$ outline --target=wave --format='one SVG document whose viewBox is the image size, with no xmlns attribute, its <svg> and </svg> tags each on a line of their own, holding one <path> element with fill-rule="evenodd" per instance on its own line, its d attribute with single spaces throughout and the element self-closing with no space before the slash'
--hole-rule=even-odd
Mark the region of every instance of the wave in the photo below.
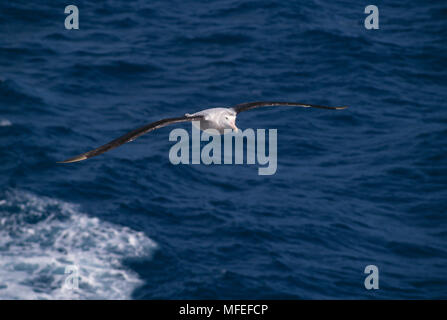
<svg viewBox="0 0 447 320">
<path fill-rule="evenodd" d="M 187 44 L 195 43 L 196 44 L 210 44 L 225 45 L 232 46 L 238 44 L 245 44 L 251 42 L 253 39 L 249 36 L 241 34 L 231 33 L 213 33 L 208 35 L 196 36 L 184 36 L 178 37 L 176 41 L 180 43 Z"/>
<path fill-rule="evenodd" d="M 0 119 L 0 127 L 5 127 L 10 126 L 12 125 L 11 121 L 10 121 L 6 119 Z"/>
<path fill-rule="evenodd" d="M 157 245 L 143 233 L 124 227 L 105 222 L 80 212 L 75 205 L 58 200 L 39 196 L 18 190 L 11 190 L 0 196 L 0 299 L 129 299 L 134 289 L 142 284 L 136 273 L 123 266 L 123 259 L 132 258 L 150 258 Z M 78 289 L 71 289 L 66 285 L 67 271 L 74 266 L 78 269 Z"/>
<path fill-rule="evenodd" d="M 0 105 L 14 106 L 15 107 L 19 105 L 31 106 L 36 105 L 41 105 L 45 102 L 40 97 L 32 93 L 36 91 L 31 88 L 21 85 L 13 80 L 8 79 L 6 80 L 0 80 L 0 95 L 2 98 L 0 102 Z"/>
</svg>

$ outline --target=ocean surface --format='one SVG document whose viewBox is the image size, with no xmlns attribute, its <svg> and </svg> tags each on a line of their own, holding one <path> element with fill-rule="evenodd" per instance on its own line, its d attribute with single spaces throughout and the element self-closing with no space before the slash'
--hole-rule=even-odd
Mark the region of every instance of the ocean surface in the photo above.
<svg viewBox="0 0 447 320">
<path fill-rule="evenodd" d="M 216 1 L 26 1 L 0 1 L 0 299 L 412 299 L 447 298 L 447 3 L 443 1 L 375 1 L 379 9 L 379 30 L 367 30 L 364 25 L 366 2 L 309 0 L 303 1 L 234 0 Z M 334 106 L 349 105 L 347 110 L 335 111 L 304 108 L 265 108 L 241 113 L 236 123 L 240 129 L 277 129 L 277 172 L 269 176 L 258 175 L 258 165 L 173 165 L 169 160 L 171 126 L 163 128 L 93 159 L 73 164 L 55 163 L 103 144 L 145 123 L 210 108 L 258 100 L 285 100 Z M 65 8 L 70 3 L 79 7 L 79 30 L 65 30 Z M 379 271 L 379 289 L 367 290 L 364 285 L 367 265 L 376 265 Z M 79 289 L 67 287 L 70 266 L 77 266 Z M 190 124 L 178 124 L 190 133 Z"/>
</svg>

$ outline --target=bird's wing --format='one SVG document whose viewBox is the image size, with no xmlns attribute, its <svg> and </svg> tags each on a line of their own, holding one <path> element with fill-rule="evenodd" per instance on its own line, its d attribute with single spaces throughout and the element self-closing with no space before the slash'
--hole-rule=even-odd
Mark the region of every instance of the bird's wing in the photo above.
<svg viewBox="0 0 447 320">
<path fill-rule="evenodd" d="M 81 161 L 101 154 L 117 147 L 121 145 L 134 140 L 144 134 L 162 127 L 172 124 L 176 123 L 192 121 L 199 120 L 204 117 L 200 115 L 194 116 L 190 116 L 186 115 L 182 117 L 172 118 L 163 119 L 146 125 L 132 131 L 106 144 L 95 149 L 57 163 L 68 163 Z"/>
<path fill-rule="evenodd" d="M 338 110 L 347 108 L 347 106 L 335 107 L 324 106 L 293 102 L 266 101 L 260 101 L 256 102 L 251 102 L 239 104 L 232 107 L 231 108 L 237 113 L 238 113 L 252 109 L 261 107 L 276 106 L 289 106 L 308 107 L 324 109 Z"/>
</svg>

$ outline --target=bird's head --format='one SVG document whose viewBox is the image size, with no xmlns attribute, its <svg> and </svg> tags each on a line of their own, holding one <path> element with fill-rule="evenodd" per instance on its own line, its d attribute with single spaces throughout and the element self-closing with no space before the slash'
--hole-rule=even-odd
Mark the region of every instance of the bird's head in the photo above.
<svg viewBox="0 0 447 320">
<path fill-rule="evenodd" d="M 232 110 L 225 110 L 220 116 L 220 125 L 226 129 L 232 129 L 236 132 L 238 132 L 238 128 L 237 128 L 235 123 L 236 121 L 236 112 Z"/>
</svg>

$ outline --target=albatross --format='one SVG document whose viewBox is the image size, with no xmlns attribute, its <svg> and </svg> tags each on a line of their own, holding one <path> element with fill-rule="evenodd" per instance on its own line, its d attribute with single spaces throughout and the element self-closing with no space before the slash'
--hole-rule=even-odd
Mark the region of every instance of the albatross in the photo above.
<svg viewBox="0 0 447 320">
<path fill-rule="evenodd" d="M 63 161 L 57 163 L 69 163 L 81 161 L 99 155 L 136 139 L 142 135 L 160 128 L 177 123 L 198 121 L 200 125 L 201 130 L 213 129 L 217 130 L 219 134 L 223 134 L 226 128 L 237 132 L 236 122 L 236 118 L 239 113 L 249 110 L 261 107 L 286 106 L 335 110 L 339 110 L 347 108 L 347 106 L 333 107 L 293 102 L 267 101 L 261 101 L 257 102 L 251 102 L 239 104 L 231 107 L 212 108 L 203 110 L 192 114 L 187 113 L 183 116 L 179 117 L 161 119 L 138 128 L 119 137 L 102 146 Z"/>
</svg>

